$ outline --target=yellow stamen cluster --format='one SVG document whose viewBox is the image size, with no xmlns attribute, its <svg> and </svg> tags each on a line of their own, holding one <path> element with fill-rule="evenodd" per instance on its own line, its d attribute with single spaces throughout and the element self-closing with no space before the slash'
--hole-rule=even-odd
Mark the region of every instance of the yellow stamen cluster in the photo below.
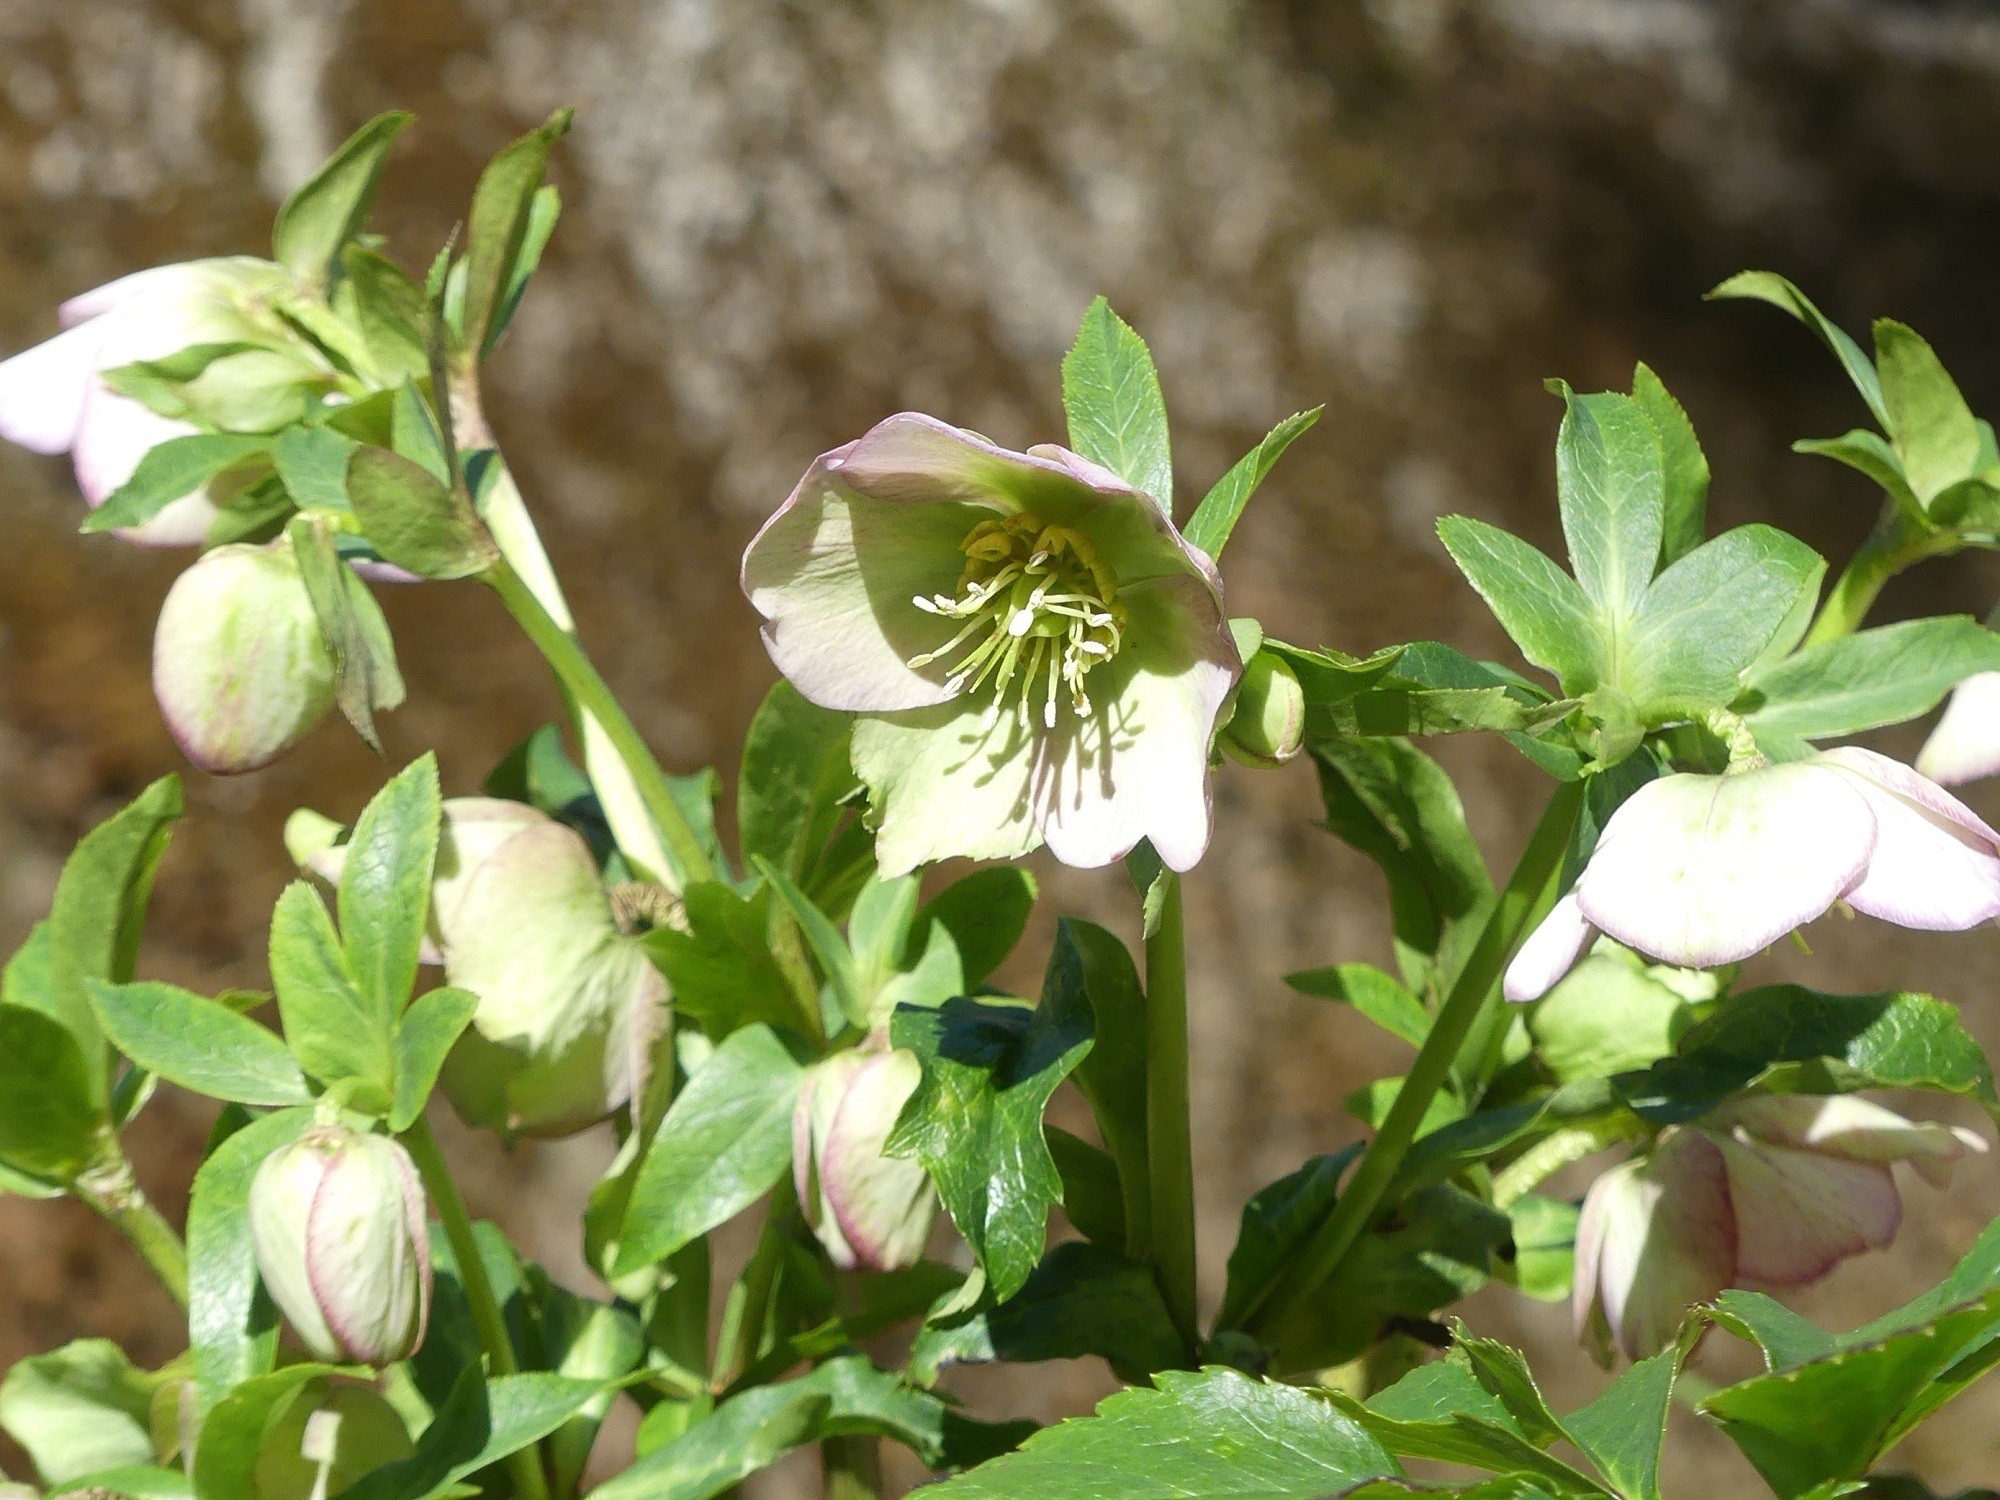
<svg viewBox="0 0 2000 1500">
<path fill-rule="evenodd" d="M 1022 514 L 980 522 L 961 545 L 967 559 L 954 595 L 917 596 L 912 602 L 925 612 L 966 623 L 941 647 L 909 659 L 916 668 L 956 657 L 945 685 L 955 693 L 992 686 L 995 698 L 986 716 L 991 726 L 1009 701 L 1025 726 L 1033 697 L 1041 696 L 1043 725 L 1053 729 L 1063 696 L 1080 717 L 1091 712 L 1084 682 L 1089 672 L 1118 653 L 1125 623 L 1125 607 L 1117 600 L 1115 583 L 1087 540 L 1076 531 Z"/>
</svg>

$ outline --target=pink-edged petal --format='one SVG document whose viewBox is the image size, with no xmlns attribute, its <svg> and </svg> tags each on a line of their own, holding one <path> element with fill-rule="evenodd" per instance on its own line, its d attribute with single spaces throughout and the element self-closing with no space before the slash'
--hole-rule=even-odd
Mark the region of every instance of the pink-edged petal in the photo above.
<svg viewBox="0 0 2000 1500">
<path fill-rule="evenodd" d="M 1858 882 L 1843 894 L 1855 909 L 1908 928 L 1960 931 L 2000 916 L 2000 836 L 1943 788 L 1902 764 L 1862 747 L 1846 746 L 1821 753 L 1813 763 L 1834 767 L 1846 774 L 1867 802 L 1876 820 L 1876 845 Z"/>
<path fill-rule="evenodd" d="M 1573 892 L 1561 897 L 1520 947 L 1506 971 L 1502 989 L 1507 1000 L 1516 1003 L 1536 1000 L 1548 992 L 1574 965 L 1595 934 Z"/>
<path fill-rule="evenodd" d="M 75 443 L 87 393 L 92 385 L 105 332 L 100 326 L 88 325 L 69 329 L 0 363 L 0 437 L 41 454 L 68 452 Z"/>
<path fill-rule="evenodd" d="M 1731 1195 L 1738 1208 L 1737 1278 L 1741 1283 L 1767 1287 L 1799 1286 L 1825 1276 L 1840 1260 L 1891 1243 L 1901 1220 L 1901 1202 L 1887 1165 L 1757 1142 L 1741 1135 L 1712 1135 L 1726 1162 Z"/>
<path fill-rule="evenodd" d="M 798 1204 L 832 1262 L 841 1270 L 853 1269 L 858 1259 L 844 1235 L 829 1200 L 818 1162 L 849 1084 L 867 1061 L 859 1050 L 833 1053 L 806 1071 L 793 1112 L 794 1185 Z"/>
<path fill-rule="evenodd" d="M 1603 932 L 1650 957 L 1681 967 L 1707 968 L 1744 959 L 1825 912 L 1859 877 L 1875 844 L 1875 820 L 1853 779 L 1808 761 L 1724 776 L 1669 775 L 1644 786 L 1615 812 L 1574 891 L 1583 916 Z"/>
<path fill-rule="evenodd" d="M 1092 712 L 1083 718 L 1063 704 L 1035 767 L 1032 792 L 1050 851 L 1071 867 L 1094 868 L 1115 862 L 1145 837 L 1170 869 L 1190 870 L 1206 850 L 1212 823 L 1208 786 L 1209 754 L 1219 714 L 1243 668 L 1220 608 L 1201 579 L 1161 579 L 1123 594 L 1130 613 L 1125 651 L 1086 677 Z"/>
<path fill-rule="evenodd" d="M 119 395 L 94 377 L 86 394 L 72 455 L 77 481 L 89 506 L 96 508 L 129 479 L 146 453 L 163 442 L 201 431 L 194 424 L 162 416 L 138 402 Z M 203 489 L 173 501 L 140 526 L 120 530 L 121 538 L 141 545 L 166 547 L 200 545 L 218 512 Z"/>
<path fill-rule="evenodd" d="M 927 1172 L 918 1161 L 888 1157 L 883 1149 L 903 1107 L 921 1081 L 921 1066 L 913 1052 L 898 1050 L 871 1056 L 850 1080 L 818 1157 L 822 1188 L 842 1236 L 861 1268 L 887 1272 L 911 1266 L 922 1257 L 934 1218 L 935 1199 Z"/>
<path fill-rule="evenodd" d="M 1704 1127 L 1754 1138 L 1758 1142 L 1876 1164 L 1906 1162 L 1934 1187 L 1946 1186 L 1956 1163 L 1967 1154 L 1984 1154 L 1987 1143 L 1974 1132 L 1932 1121 L 1913 1121 L 1881 1105 L 1856 1096 L 1762 1095 L 1736 1100 L 1704 1118 Z"/>
<path fill-rule="evenodd" d="M 1982 672 L 1965 679 L 1956 686 L 1944 712 L 1916 759 L 1915 770 L 1941 785 L 1955 785 L 2000 773 L 2000 672 Z"/>
<path fill-rule="evenodd" d="M 1623 1164 L 1601 1175 L 1587 1194 L 1578 1227 L 1578 1260 L 1572 1307 L 1580 1335 L 1587 1333 L 1594 1316 L 1602 1316 L 1605 1330 L 1630 1360 L 1646 1358 L 1673 1342 L 1688 1307 L 1711 1298 L 1729 1285 L 1737 1254 L 1737 1233 L 1723 1161 L 1715 1146 L 1694 1132 L 1679 1131 L 1667 1136 L 1650 1156 Z"/>
</svg>

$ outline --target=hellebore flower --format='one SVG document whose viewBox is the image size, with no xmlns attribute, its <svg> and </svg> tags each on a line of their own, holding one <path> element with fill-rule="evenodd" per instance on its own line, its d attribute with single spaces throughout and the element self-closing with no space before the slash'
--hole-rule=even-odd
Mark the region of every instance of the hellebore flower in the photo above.
<svg viewBox="0 0 2000 1500">
<path fill-rule="evenodd" d="M 1759 1096 L 1737 1100 L 1665 1136 L 1654 1152 L 1612 1168 L 1597 1179 L 1585 1198 L 1578 1231 L 1572 1312 L 1578 1337 L 1608 1366 L 1614 1346 L 1632 1360 L 1647 1358 L 1674 1340 L 1687 1308 L 1732 1286 L 1771 1289 L 1804 1285 L 1824 1275 L 1842 1260 L 1892 1243 L 1903 1211 L 1890 1164 L 1904 1160 L 1931 1186 L 1944 1187 L 1958 1158 L 1987 1149 L 1982 1138 L 1963 1128 L 1916 1122 L 1857 1097 Z"/>
<path fill-rule="evenodd" d="M 311 730 L 335 702 L 336 670 L 288 537 L 262 545 L 231 544 L 208 551 L 181 575 L 168 592 L 156 627 L 153 670 L 154 691 L 169 729 L 189 760 L 207 771 L 224 774 L 254 770 L 278 758 Z"/>
<path fill-rule="evenodd" d="M 423 1191 L 412 1160 L 402 1146 L 388 1137 L 357 1132 L 338 1125 L 321 1125 L 264 1159 L 253 1180 L 249 1200 L 249 1221 L 258 1267 L 273 1300 L 314 1355 L 322 1360 L 385 1366 L 410 1356 L 424 1341 L 432 1285 Z"/>
<path fill-rule="evenodd" d="M 305 345 L 263 307 L 293 286 L 288 273 L 272 262 L 249 257 L 227 257 L 170 265 L 128 275 L 63 303 L 58 314 L 65 331 L 0 363 L 0 437 L 40 453 L 70 453 L 79 485 L 89 505 L 96 507 L 130 478 L 143 454 L 164 441 L 203 430 L 192 422 L 160 413 L 108 385 L 101 373 L 130 363 L 158 360 L 201 345 L 238 349 L 201 376 L 235 407 L 253 415 L 274 396 L 322 373 L 305 352 Z M 142 525 L 122 532 L 130 541 L 163 546 L 198 544 L 217 513 L 205 489 L 178 499 Z M 275 411 L 268 425 L 282 425 L 288 414 Z"/>
<path fill-rule="evenodd" d="M 459 1113 L 473 1124 L 537 1135 L 564 1135 L 585 1128 L 628 1104 L 643 1084 L 668 999 L 665 981 L 640 945 L 622 931 L 589 845 L 569 827 L 524 804 L 493 798 L 447 799 L 433 885 L 427 962 L 442 962 L 447 982 L 479 996 L 471 1026 L 447 1059 L 441 1082 Z M 304 862 L 313 873 L 337 883 L 346 851 L 337 845 L 310 854 Z"/>
<path fill-rule="evenodd" d="M 1943 785 L 1957 785 L 2000 773 L 2000 672 L 1981 672 L 1962 680 L 1954 689 L 1946 709 L 1915 760 L 1917 771 Z"/>
<path fill-rule="evenodd" d="M 883 1148 L 900 1113 L 921 1080 L 921 1067 L 913 1052 L 868 1046 L 829 1056 L 808 1071 L 793 1114 L 794 1178 L 799 1203 L 830 1259 L 837 1267 L 882 1272 L 906 1268 L 921 1259 L 934 1217 L 936 1199 L 926 1172 L 918 1162 L 885 1156 Z"/>
<path fill-rule="evenodd" d="M 1642 787 L 1614 812 L 1577 883 L 1522 946 L 1506 973 L 1505 992 L 1511 1001 L 1538 999 L 1575 961 L 1596 929 L 1655 960 L 1689 969 L 1739 962 L 1825 912 L 1837 901 L 1897 925 L 1924 930 L 1963 930 L 2000 916 L 2000 836 L 1944 789 L 1899 763 L 1860 747 L 1844 746 L 1797 761 L 1723 775 L 1669 774 Z"/>
<path fill-rule="evenodd" d="M 1186 870 L 1200 858 L 1209 838 L 1208 763 L 1218 715 L 1242 671 L 1212 560 L 1183 540 L 1159 506 L 1103 468 L 1052 444 L 1017 454 L 923 415 L 899 414 L 818 460 L 745 550 L 741 578 L 776 666 L 812 702 L 863 716 L 854 727 L 852 764 L 872 795 L 881 871 L 890 877 L 943 857 L 1010 858 L 1045 842 L 1062 862 L 1083 867 L 1107 865 L 1147 837 L 1169 867 Z"/>
</svg>

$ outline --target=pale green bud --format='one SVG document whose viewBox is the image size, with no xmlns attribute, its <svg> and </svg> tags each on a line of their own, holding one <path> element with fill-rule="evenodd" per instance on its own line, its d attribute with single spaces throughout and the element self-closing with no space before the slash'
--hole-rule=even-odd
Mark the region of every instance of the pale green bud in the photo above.
<svg viewBox="0 0 2000 1500">
<path fill-rule="evenodd" d="M 1296 756 L 1302 746 L 1305 720 L 1305 695 L 1294 669 L 1270 650 L 1259 650 L 1250 660 L 1239 685 L 1233 714 L 1220 736 L 1223 747 L 1240 760 L 1252 765 L 1273 767 L 1284 764 Z"/>
</svg>

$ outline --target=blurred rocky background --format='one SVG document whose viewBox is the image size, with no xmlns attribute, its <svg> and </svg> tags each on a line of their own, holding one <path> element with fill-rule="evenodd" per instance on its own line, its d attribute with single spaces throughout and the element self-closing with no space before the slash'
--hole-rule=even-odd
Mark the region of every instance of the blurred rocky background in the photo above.
<svg viewBox="0 0 2000 1500">
<path fill-rule="evenodd" d="M 1422 633 L 1495 654 L 1505 643 L 1433 539 L 1439 514 L 1465 510 L 1554 543 L 1549 376 L 1620 387 L 1643 356 L 1689 407 L 1715 465 L 1715 525 L 1774 519 L 1838 558 L 1866 531 L 1875 500 L 1859 479 L 1787 448 L 1863 418 L 1836 369 L 1804 331 L 1763 307 L 1703 305 L 1701 292 L 1746 265 L 1786 271 L 1851 329 L 1889 313 L 1930 335 L 1980 411 L 2000 407 L 2000 14 L 1991 6 L 1879 0 L 649 0 L 0 0 L 0 351 L 49 335 L 57 300 L 145 264 L 262 248 L 273 206 L 356 122 L 391 106 L 416 109 L 377 217 L 408 264 L 423 265 L 450 231 L 485 155 L 561 102 L 579 109 L 554 169 L 567 207 L 547 264 L 498 363 L 495 419 L 575 596 L 586 642 L 671 766 L 728 765 L 771 673 L 733 579 L 738 549 L 811 458 L 891 411 L 916 406 L 1019 445 L 1060 435 L 1055 365 L 1090 294 L 1101 290 L 1152 339 L 1172 409 L 1184 508 L 1277 417 L 1325 401 L 1326 419 L 1283 463 L 1229 549 L 1230 603 L 1289 639 L 1359 650 Z M 1217 846 L 1191 885 L 1204 1282 L 1214 1297 L 1239 1203 L 1257 1185 L 1355 1134 L 1341 1098 L 1403 1057 L 1357 1018 L 1289 993 L 1283 973 L 1340 958 L 1386 958 L 1384 902 L 1372 869 L 1319 832 L 1309 771 L 1221 774 Z M 80 508 L 64 463 L 0 452 L 0 951 L 45 909 L 63 852 L 92 821 L 180 762 L 152 707 L 148 678 L 152 616 L 182 559 L 73 535 Z M 156 897 L 146 970 L 192 985 L 262 984 L 265 919 L 288 870 L 277 834 L 301 802 L 351 816 L 384 765 L 331 723 L 285 764 L 234 782 L 188 775 L 190 807 Z M 436 742 L 457 792 L 558 706 L 538 662 L 481 590 L 438 585 L 388 595 L 412 698 L 386 729 L 393 764 Z M 79 1207 L 0 1201 L 0 1362 L 88 1333 L 164 1360 L 183 1337 L 133 1255 Z M 1827 923 L 1812 956 L 1762 960 L 1848 991 L 1917 983 L 1965 1004 L 1975 1031 L 2000 1044 L 2000 936 L 1909 942 L 1880 925 Z M 1802 1299 L 1815 1317 L 1845 1326 L 1927 1286 L 2000 1206 L 2000 1172 L 1989 1165 L 1945 1197 L 1914 1186 L 1902 1241 Z M 458 1132 L 476 1200 L 540 1255 L 576 1274 L 575 1211 L 609 1148 L 596 1138 L 509 1154 Z M 1496 864 L 1510 860 L 1538 805 L 1537 775 L 1499 744 L 1443 747 Z M 1901 1458 L 1945 1490 L 2000 1475 L 2000 1395 L 1988 1390 L 1922 1431 Z M 1569 1342 L 1566 1313 L 1490 1290 L 1468 1309 L 1479 1330 L 1525 1341 L 1560 1402 L 1582 1399 L 1599 1379 Z M 148 1186 L 176 1217 L 209 1117 L 187 1097 L 161 1097 L 134 1134 Z M 963 1382 L 991 1412 L 1052 1417 L 1088 1406 L 1108 1379 L 1082 1366 Z M 1975 557 L 1933 565 L 1889 594 L 1885 613 L 1989 606 L 2000 572 Z M 1730 1495 L 1756 1486 L 1728 1445 L 1688 1417 L 1670 1475 Z M 1049 905 L 1131 925 L 1122 879 L 1046 870 Z M 794 1464 L 755 1492 L 813 1493 L 811 1467 Z M 1719 1378 L 1737 1357 L 1718 1339 L 1703 1359 Z"/>
</svg>

